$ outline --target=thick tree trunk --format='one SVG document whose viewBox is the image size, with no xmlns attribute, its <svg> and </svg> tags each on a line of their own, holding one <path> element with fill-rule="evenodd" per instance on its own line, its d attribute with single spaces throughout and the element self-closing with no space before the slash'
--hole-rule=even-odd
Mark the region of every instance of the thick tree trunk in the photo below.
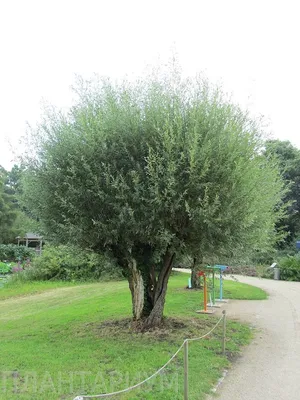
<svg viewBox="0 0 300 400">
<path fill-rule="evenodd" d="M 197 267 L 199 268 L 196 267 L 197 260 L 198 259 L 194 258 L 193 263 L 191 270 L 191 285 L 193 289 L 202 289 L 200 279 L 197 275 L 199 271 L 201 268 Z"/>
<path fill-rule="evenodd" d="M 200 288 L 200 280 L 198 276 L 197 275 L 198 270 L 197 272 L 195 269 L 192 269 L 191 272 L 191 285 L 193 289 Z"/>
<path fill-rule="evenodd" d="M 142 329 L 148 329 L 155 326 L 158 326 L 162 320 L 168 281 L 171 273 L 174 259 L 174 254 L 167 253 L 164 259 L 163 265 L 156 280 L 155 268 L 154 266 L 143 269 L 139 269 L 135 259 L 131 259 L 128 267 L 129 269 L 129 274 L 128 278 L 132 299 L 133 320 L 140 321 Z"/>
<path fill-rule="evenodd" d="M 138 270 L 136 260 L 132 259 L 129 265 L 129 276 L 128 280 L 132 298 L 132 306 L 133 316 L 134 320 L 139 320 L 143 317 L 144 303 L 144 299 L 145 295 L 144 290 L 144 282 L 142 274 L 140 270 Z"/>
<path fill-rule="evenodd" d="M 158 279 L 154 288 L 154 298 L 153 307 L 149 315 L 145 321 L 144 325 L 144 329 L 148 329 L 160 325 L 162 321 L 165 301 L 167 290 L 167 286 L 168 282 L 172 269 L 175 254 L 167 253 L 165 257 L 163 266 L 159 274 Z"/>
</svg>

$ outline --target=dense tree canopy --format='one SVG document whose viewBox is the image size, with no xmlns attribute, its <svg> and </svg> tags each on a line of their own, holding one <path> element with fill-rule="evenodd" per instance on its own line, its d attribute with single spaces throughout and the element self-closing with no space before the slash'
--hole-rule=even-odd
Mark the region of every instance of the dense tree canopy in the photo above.
<svg viewBox="0 0 300 400">
<path fill-rule="evenodd" d="M 32 219 L 28 212 L 19 206 L 18 198 L 21 193 L 21 178 L 23 170 L 23 166 L 14 165 L 10 171 L 6 171 L 4 168 L 0 167 L 0 243 L 16 243 L 16 236 L 24 236 L 27 231 L 39 232 L 39 225 L 36 219 Z"/>
<path fill-rule="evenodd" d="M 210 88 L 207 82 L 200 79 L 188 80 L 172 75 L 170 79 L 151 79 L 134 83 L 113 84 L 107 80 L 81 82 L 77 90 L 78 102 L 67 114 L 48 110 L 38 132 L 34 132 L 36 153 L 28 161 L 26 178 L 24 182 L 24 200 L 31 212 L 43 221 L 48 233 L 64 240 L 76 241 L 83 247 L 90 247 L 97 251 L 109 250 L 127 274 L 132 295 L 134 319 L 145 319 L 145 327 L 161 322 L 168 280 L 176 255 L 189 254 L 200 262 L 210 254 L 223 257 L 260 248 L 268 248 L 275 240 L 275 223 L 281 215 L 282 182 L 275 164 L 260 155 L 262 144 L 259 126 L 236 106 L 224 100 L 221 92 Z"/>
<path fill-rule="evenodd" d="M 8 172 L 4 168 L 0 166 L 0 243 L 7 243 L 11 242 L 15 240 L 13 227 L 17 216 L 16 204 L 14 195 L 11 193 L 10 188 L 7 183 Z"/>
<path fill-rule="evenodd" d="M 287 231 L 288 235 L 285 242 L 280 244 L 281 247 L 294 241 L 298 236 L 300 239 L 300 150 L 295 147 L 288 141 L 270 140 L 265 143 L 265 153 L 266 157 L 276 157 L 279 163 L 279 166 L 282 173 L 283 177 L 290 189 L 286 194 L 283 201 L 288 205 L 286 217 L 280 220 L 277 225 L 279 230 L 283 229 Z"/>
<path fill-rule="evenodd" d="M 23 167 L 15 164 L 10 171 L 7 171 L 6 176 L 6 181 L 7 191 L 11 194 L 15 196 L 16 196 L 20 193 L 21 189 L 21 180 L 23 169 Z"/>
</svg>

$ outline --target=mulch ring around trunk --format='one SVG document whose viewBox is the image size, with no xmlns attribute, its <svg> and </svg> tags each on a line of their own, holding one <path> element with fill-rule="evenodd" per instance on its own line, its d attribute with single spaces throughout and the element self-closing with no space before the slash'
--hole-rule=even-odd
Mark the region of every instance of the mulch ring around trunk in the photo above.
<svg viewBox="0 0 300 400">
<path fill-rule="evenodd" d="M 174 318 L 169 317 L 164 319 L 160 326 L 153 328 L 151 328 L 146 331 L 143 330 L 143 322 L 134 321 L 130 318 L 126 318 L 114 320 L 109 320 L 101 322 L 94 322 L 85 324 L 77 332 L 77 336 L 85 336 L 85 332 L 93 332 L 94 335 L 99 338 L 104 337 L 115 337 L 119 339 L 122 337 L 125 339 L 133 339 L 136 337 L 143 337 L 155 340 L 174 340 L 198 337 L 206 333 L 213 328 L 217 321 L 217 318 L 209 318 L 205 317 L 201 318 Z"/>
</svg>

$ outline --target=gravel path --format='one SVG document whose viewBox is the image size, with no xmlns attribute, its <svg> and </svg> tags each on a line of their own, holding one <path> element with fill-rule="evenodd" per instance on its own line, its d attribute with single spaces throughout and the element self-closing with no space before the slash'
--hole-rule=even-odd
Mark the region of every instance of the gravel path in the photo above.
<svg viewBox="0 0 300 400">
<path fill-rule="evenodd" d="M 300 400 L 300 283 L 268 280 L 246 277 L 237 277 L 240 282 L 248 283 L 266 290 L 269 295 L 269 299 L 264 301 L 230 301 L 226 306 L 227 313 L 229 318 L 250 322 L 257 330 L 255 338 L 251 344 L 245 349 L 241 357 L 234 365 L 223 382 L 215 393 L 220 400 L 286 400 Z M 215 396 L 210 396 L 208 400 L 216 398 Z"/>
<path fill-rule="evenodd" d="M 225 307 L 229 318 L 249 322 L 256 328 L 255 338 L 250 345 L 245 348 L 240 359 L 232 367 L 214 395 L 208 396 L 207 400 L 300 400 L 300 282 L 285 282 L 238 276 L 237 279 L 241 282 L 250 284 L 261 288 L 268 292 L 270 299 L 262 301 L 230 301 Z"/>
</svg>

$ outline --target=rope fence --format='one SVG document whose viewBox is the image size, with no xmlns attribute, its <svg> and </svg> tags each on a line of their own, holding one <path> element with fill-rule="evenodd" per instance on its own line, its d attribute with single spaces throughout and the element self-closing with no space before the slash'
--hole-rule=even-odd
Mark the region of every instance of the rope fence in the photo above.
<svg viewBox="0 0 300 400">
<path fill-rule="evenodd" d="M 211 334 L 219 325 L 223 321 L 222 346 L 222 352 L 224 356 L 225 354 L 226 326 L 226 312 L 224 309 L 221 314 L 223 314 L 211 330 L 205 334 L 199 337 L 185 339 L 178 349 L 166 363 L 153 374 L 144 380 L 132 386 L 122 390 L 114 392 L 95 395 L 79 395 L 72 400 L 86 400 L 95 399 L 106 398 L 114 396 L 131 391 L 141 386 L 162 372 L 173 360 L 178 354 L 183 347 L 184 351 L 184 400 L 188 400 L 188 342 L 197 341 L 203 339 Z"/>
</svg>

